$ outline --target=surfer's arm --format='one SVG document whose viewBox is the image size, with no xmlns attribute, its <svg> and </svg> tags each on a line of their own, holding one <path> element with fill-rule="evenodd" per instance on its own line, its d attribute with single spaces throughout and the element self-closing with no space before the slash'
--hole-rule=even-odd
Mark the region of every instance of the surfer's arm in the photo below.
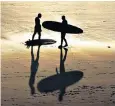
<svg viewBox="0 0 115 106">
<path fill-rule="evenodd" d="M 37 25 L 37 16 L 35 19 L 35 25 Z"/>
<path fill-rule="evenodd" d="M 37 24 L 39 31 L 43 31 L 41 29 L 40 19 L 38 19 L 38 23 Z"/>
<path fill-rule="evenodd" d="M 67 25 L 68 24 L 67 20 L 66 20 L 62 21 L 62 23 L 63 25 Z"/>
<path fill-rule="evenodd" d="M 40 18 L 39 21 L 40 31 L 43 31 L 41 29 Z"/>
<path fill-rule="evenodd" d="M 66 19 L 65 24 L 68 24 L 67 20 Z"/>
</svg>

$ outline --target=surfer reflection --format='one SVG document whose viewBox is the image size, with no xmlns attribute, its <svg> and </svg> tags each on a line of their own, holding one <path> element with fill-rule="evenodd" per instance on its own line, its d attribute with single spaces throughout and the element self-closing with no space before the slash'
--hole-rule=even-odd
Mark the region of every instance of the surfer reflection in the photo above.
<svg viewBox="0 0 115 106">
<path fill-rule="evenodd" d="M 67 48 L 63 48 L 65 52 L 64 57 L 63 55 L 63 51 L 61 47 L 60 50 L 60 74 L 66 73 L 65 72 L 65 68 L 64 63 L 66 59 L 68 50 Z M 63 100 L 63 97 L 65 93 L 66 87 L 62 87 L 60 90 L 59 99 L 58 97 L 59 101 L 61 101 Z M 59 74 L 57 67 L 56 70 L 57 74 Z"/>
<path fill-rule="evenodd" d="M 68 46 L 67 40 L 65 39 L 66 33 L 65 28 L 66 30 L 65 26 L 66 27 L 68 23 L 65 16 L 62 16 L 62 25 L 61 38 L 61 46 L 60 44 L 59 48 L 62 47 L 63 41 L 64 39 L 65 43 L 65 46 L 64 47 Z"/>
<path fill-rule="evenodd" d="M 39 36 L 38 38 L 40 39 L 41 37 L 41 33 L 42 29 L 41 31 L 40 19 L 42 16 L 42 14 L 40 12 L 37 17 L 35 19 L 35 23 L 34 32 L 32 37 L 32 41 L 33 40 L 37 32 Z"/>
<path fill-rule="evenodd" d="M 33 51 L 33 46 L 31 46 L 31 73 L 29 81 L 29 84 L 31 91 L 32 96 L 34 93 L 35 95 L 35 87 L 34 89 L 35 78 L 39 65 L 39 56 L 40 48 L 40 44 L 38 47 L 36 59 L 35 59 Z"/>
</svg>

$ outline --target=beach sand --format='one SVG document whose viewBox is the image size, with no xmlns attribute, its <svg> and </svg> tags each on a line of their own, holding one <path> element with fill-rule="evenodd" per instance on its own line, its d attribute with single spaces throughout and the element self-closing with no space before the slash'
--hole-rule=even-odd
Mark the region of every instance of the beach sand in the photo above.
<svg viewBox="0 0 115 106">
<path fill-rule="evenodd" d="M 1 2 L 1 105 L 4 106 L 55 106 L 98 106 L 115 106 L 115 34 L 115 2 Z M 65 87 L 65 92 L 63 95 L 63 100 L 59 102 L 59 96 L 62 88 L 51 92 L 44 93 L 40 92 L 38 87 L 39 83 L 45 79 L 54 75 L 58 75 L 56 72 L 56 68 L 60 70 L 61 49 L 58 49 L 58 45 L 60 44 L 60 33 L 54 32 L 46 29 L 42 27 L 42 38 L 53 39 L 57 41 L 54 45 L 42 45 L 37 53 L 38 47 L 33 47 L 33 53 L 31 47 L 27 48 L 24 44 L 25 41 L 32 38 L 34 27 L 34 19 L 40 11 L 42 14 L 41 22 L 48 20 L 57 21 L 61 22 L 61 16 L 65 15 L 68 21 L 68 23 L 79 27 L 84 30 L 84 34 L 67 34 L 66 37 L 69 45 L 66 58 L 63 65 L 65 69 L 65 73 L 69 72 L 71 74 L 72 71 L 79 72 L 77 71 L 84 73 L 80 80 L 69 86 Z M 31 77 L 31 68 L 33 63 L 32 59 L 32 55 L 34 55 L 34 58 L 38 57 L 38 62 L 36 63 L 37 69 L 35 76 L 36 77 Z M 43 89 L 47 89 L 47 86 L 52 88 L 53 90 L 53 85 L 45 84 L 48 85 Z M 35 89 L 35 94 L 31 95 L 32 89 Z M 62 48 L 63 56 L 66 50 Z M 62 84 L 60 80 L 59 84 Z M 31 78 L 34 79 L 30 81 Z M 56 82 L 52 83 L 55 84 Z M 110 48 L 107 47 L 110 46 Z M 69 81 L 69 79 L 66 80 Z"/>
</svg>

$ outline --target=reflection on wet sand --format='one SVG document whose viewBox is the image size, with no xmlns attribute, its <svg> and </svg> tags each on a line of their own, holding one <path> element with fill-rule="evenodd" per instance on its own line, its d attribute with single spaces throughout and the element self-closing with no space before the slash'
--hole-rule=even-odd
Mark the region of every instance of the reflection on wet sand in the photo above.
<svg viewBox="0 0 115 106">
<path fill-rule="evenodd" d="M 31 46 L 31 73 L 29 81 L 29 84 L 31 91 L 32 96 L 34 93 L 35 95 L 35 90 L 34 85 L 35 81 L 35 77 L 39 67 L 39 56 L 40 50 L 40 46 L 38 45 L 37 55 L 35 59 L 33 51 L 33 46 Z"/>
<path fill-rule="evenodd" d="M 64 62 L 65 62 L 68 50 L 67 48 L 64 48 L 65 54 L 63 57 L 62 47 L 60 50 L 60 74 L 64 73 L 65 71 L 65 67 Z M 63 95 L 65 94 L 66 87 L 64 87 L 60 89 L 59 100 L 60 101 L 64 100 L 63 99 Z"/>
<path fill-rule="evenodd" d="M 32 96 L 34 93 L 35 95 L 35 89 L 34 85 L 35 81 L 35 77 L 39 67 L 39 62 L 40 48 L 42 45 L 47 45 L 56 43 L 57 42 L 51 39 L 40 39 L 42 40 L 37 40 L 27 41 L 30 42 L 25 45 L 28 47 L 32 46 L 31 47 L 31 69 L 30 67 L 31 71 L 30 77 L 29 81 L 29 84 L 31 91 Z M 37 54 L 36 58 L 35 58 L 33 50 L 33 46 L 38 46 L 37 53 Z"/>
<path fill-rule="evenodd" d="M 1 53 L 1 92 L 1 106 L 51 106 L 52 104 L 55 106 L 77 106 L 95 106 L 115 106 L 115 34 L 114 36 L 115 28 L 115 2 L 99 2 L 94 2 L 22 2 L 1 2 L 1 25 L 2 23 L 1 30 L 2 30 L 1 35 L 2 42 Z M 55 21 L 61 21 L 60 16 L 63 15 L 67 16 L 67 21 L 73 25 L 81 26 L 85 32 L 81 36 L 67 35 L 66 37 L 70 46 L 69 50 L 68 48 L 67 58 L 65 62 L 65 73 L 67 73 L 67 71 L 77 69 L 84 72 L 85 77 L 78 83 L 76 83 L 68 88 L 66 88 L 66 93 L 63 98 L 65 100 L 61 103 L 58 102 L 57 99 L 60 92 L 60 87 L 58 83 L 65 82 L 65 84 L 70 81 L 67 75 L 70 76 L 70 74 L 65 74 L 65 78 L 63 72 L 59 77 L 63 76 L 61 79 L 60 77 L 54 87 L 59 86 L 57 91 L 50 93 L 45 94 L 38 92 L 34 97 L 30 95 L 30 87 L 28 86 L 30 74 L 30 50 L 26 49 L 21 42 L 23 42 L 28 39 L 31 39 L 33 30 L 33 26 L 34 18 L 38 12 L 42 12 L 43 16 L 42 22 L 44 21 L 53 19 Z M 54 32 L 43 29 L 42 34 L 44 38 L 51 38 L 57 41 L 56 45 L 40 48 L 39 71 L 36 75 L 36 79 L 34 85 L 36 91 L 36 82 L 40 81 L 40 80 L 52 75 L 55 73 L 55 68 L 59 62 L 59 58 L 58 56 L 60 51 L 56 48 L 60 43 L 60 38 L 59 33 Z M 48 83 L 47 89 L 53 87 L 52 83 Z M 72 76 L 77 76 L 77 71 L 76 74 L 73 72 Z M 51 80 L 55 83 L 57 81 Z M 71 77 L 75 79 L 77 77 Z M 36 50 L 35 54 L 38 52 Z"/>
</svg>

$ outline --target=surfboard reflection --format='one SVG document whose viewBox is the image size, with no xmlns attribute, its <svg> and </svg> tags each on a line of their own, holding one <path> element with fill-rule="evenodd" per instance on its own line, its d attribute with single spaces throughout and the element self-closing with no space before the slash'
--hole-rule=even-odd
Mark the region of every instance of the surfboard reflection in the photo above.
<svg viewBox="0 0 115 106">
<path fill-rule="evenodd" d="M 45 93 L 52 92 L 56 90 L 59 90 L 60 91 L 58 99 L 60 101 L 64 100 L 63 99 L 63 97 L 66 91 L 66 88 L 71 85 L 79 81 L 83 76 L 83 72 L 79 71 L 74 70 L 76 71 L 65 72 L 65 66 L 64 62 L 65 63 L 68 51 L 68 49 L 66 48 L 60 48 L 60 66 L 59 71 L 57 67 L 56 68 L 56 73 L 58 73 L 52 76 L 46 77 L 48 78 L 43 79 L 39 82 L 38 83 L 37 87 L 39 91 Z M 63 56 L 63 49 L 65 53 L 64 54 Z"/>
</svg>

